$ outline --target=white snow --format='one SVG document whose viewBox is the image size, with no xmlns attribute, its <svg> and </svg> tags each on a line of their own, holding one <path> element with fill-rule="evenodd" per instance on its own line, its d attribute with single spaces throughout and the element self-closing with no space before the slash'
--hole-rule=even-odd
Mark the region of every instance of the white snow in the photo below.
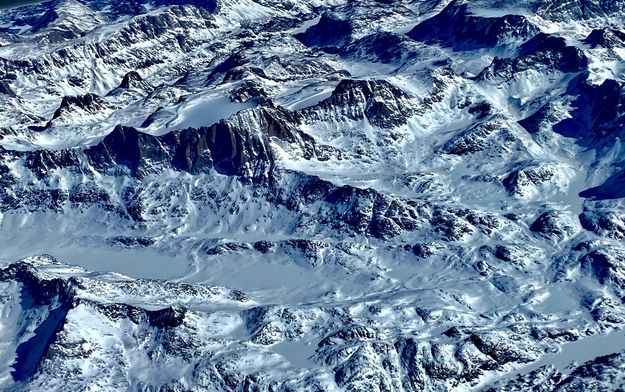
<svg viewBox="0 0 625 392">
<path fill-rule="evenodd" d="M 162 127 L 154 130 L 150 127 L 150 133 L 158 135 L 177 130 L 191 128 L 207 127 L 240 111 L 255 106 L 253 101 L 242 103 L 231 102 L 227 97 L 211 95 L 204 95 L 200 94 L 195 96 L 189 97 L 177 108 L 171 119 L 166 122 Z"/>
</svg>

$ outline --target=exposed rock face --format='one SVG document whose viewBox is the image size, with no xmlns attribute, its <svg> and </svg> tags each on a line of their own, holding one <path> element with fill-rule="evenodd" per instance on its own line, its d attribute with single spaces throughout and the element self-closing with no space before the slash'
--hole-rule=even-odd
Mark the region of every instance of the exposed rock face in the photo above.
<svg viewBox="0 0 625 392">
<path fill-rule="evenodd" d="M 588 66 L 588 60 L 585 55 L 579 48 L 567 45 L 565 39 L 561 37 L 556 37 L 543 33 L 539 33 L 522 45 L 519 49 L 519 53 L 518 57 L 512 58 L 495 58 L 489 67 L 485 68 L 477 77 L 480 80 L 503 80 L 508 81 L 512 80 L 519 74 L 535 69 L 540 69 L 546 72 L 556 72 L 573 73 L 582 72 Z"/>
<path fill-rule="evenodd" d="M 329 98 L 312 107 L 303 110 L 302 115 L 315 121 L 341 120 L 341 116 L 349 120 L 367 119 L 372 124 L 381 128 L 394 128 L 405 124 L 409 118 L 417 113 L 415 100 L 402 90 L 386 81 L 352 80 L 341 80 Z"/>
<path fill-rule="evenodd" d="M 491 119 L 491 121 L 476 124 L 475 126 L 455 136 L 443 145 L 441 149 L 445 153 L 459 156 L 476 153 L 487 150 L 492 151 L 488 146 L 497 146 L 501 148 L 502 152 L 511 144 L 517 141 L 515 137 L 507 128 L 507 124 L 499 119 Z"/>
<path fill-rule="evenodd" d="M 309 28 L 295 37 L 307 46 L 314 46 L 324 48 L 331 51 L 341 47 L 350 42 L 353 29 L 349 20 L 340 20 L 336 15 L 328 13 L 324 13 L 317 24 Z"/>
<path fill-rule="evenodd" d="M 417 50 L 414 46 L 414 43 L 406 36 L 394 33 L 386 32 L 382 32 L 369 35 L 357 40 L 342 50 L 340 54 L 345 57 L 353 57 L 365 60 L 372 60 L 386 64 L 403 61 L 412 57 L 418 56 Z"/>
<path fill-rule="evenodd" d="M 539 32 L 538 28 L 528 21 L 526 17 L 521 15 L 506 15 L 495 17 L 486 17 L 473 15 L 469 9 L 469 3 L 459 0 L 453 0 L 437 15 L 419 24 L 407 34 L 410 38 L 430 44 L 438 44 L 458 50 L 471 50 L 483 48 L 489 48 L 504 44 L 510 41 L 529 38 Z"/>
<path fill-rule="evenodd" d="M 613 80 L 607 80 L 599 85 L 591 85 L 582 75 L 571 82 L 569 86 L 569 92 L 577 97 L 573 103 L 575 109 L 572 113 L 572 117 L 562 121 L 555 126 L 554 130 L 566 136 L 580 138 L 582 143 L 590 144 L 602 141 L 606 139 L 612 140 L 616 137 L 622 136 L 622 132 L 625 128 L 625 113 L 623 101 L 623 85 Z M 592 117 L 587 115 L 593 113 Z"/>
<path fill-rule="evenodd" d="M 530 226 L 530 230 L 542 236 L 559 240 L 564 240 L 574 235 L 577 231 L 577 227 L 574 221 L 567 216 L 557 211 L 546 211 L 539 216 Z"/>
<path fill-rule="evenodd" d="M 622 15 L 625 11 L 623 4 L 611 2 L 584 0 L 574 0 L 572 1 L 558 0 L 548 4 L 538 1 L 534 2 L 537 13 L 544 15 L 555 20 L 566 20 L 566 18 L 570 18 L 574 20 L 582 20 Z"/>
<path fill-rule="evenodd" d="M 0 81 L 0 94 L 2 94 L 10 97 L 14 97 L 16 96 L 15 92 L 11 89 L 10 85 L 5 81 Z"/>
<path fill-rule="evenodd" d="M 520 56 L 530 58 L 534 61 L 539 63 L 548 64 L 552 67 L 562 72 L 579 72 L 583 70 L 587 64 L 587 60 L 581 50 L 573 46 L 569 46 L 564 38 L 560 37 L 555 37 L 541 32 L 522 45 L 519 52 Z"/>
<path fill-rule="evenodd" d="M 620 239 L 625 238 L 625 217 L 620 210 L 604 209 L 598 209 L 596 210 L 589 210 L 580 215 L 580 223 L 585 229 L 591 231 L 600 236 L 616 239 Z"/>
<path fill-rule="evenodd" d="M 274 137 L 293 144 L 302 143 L 305 149 L 314 151 L 314 142 L 299 133 L 295 127 L 299 122 L 294 115 L 280 108 L 268 107 L 261 107 L 239 114 L 232 119 L 198 129 L 190 129 L 155 137 L 132 128 L 118 126 L 97 145 L 86 150 L 85 154 L 97 169 L 106 172 L 113 170 L 119 166 L 125 166 L 133 176 L 140 176 L 159 167 L 169 167 L 194 174 L 214 170 L 230 175 L 262 175 L 274 162 L 273 152 L 270 147 L 270 138 Z M 250 122 L 257 126 L 258 130 L 248 129 Z"/>
<path fill-rule="evenodd" d="M 625 32 L 615 29 L 594 29 L 588 36 L 585 40 L 585 42 L 593 47 L 599 47 L 610 48 L 621 47 L 625 41 Z"/>
<path fill-rule="evenodd" d="M 104 102 L 101 98 L 94 94 L 84 94 L 86 95 L 74 97 L 68 96 L 63 98 L 59 107 L 54 113 L 51 120 L 54 120 L 62 116 L 70 116 L 79 112 L 94 113 L 103 109 L 103 104 Z"/>
<path fill-rule="evenodd" d="M 503 179 L 502 183 L 510 195 L 522 198 L 530 198 L 537 194 L 537 192 L 552 192 L 565 187 L 569 179 L 569 175 L 566 168 L 551 164 L 540 164 L 538 165 L 530 165 L 522 169 L 515 170 Z"/>
</svg>

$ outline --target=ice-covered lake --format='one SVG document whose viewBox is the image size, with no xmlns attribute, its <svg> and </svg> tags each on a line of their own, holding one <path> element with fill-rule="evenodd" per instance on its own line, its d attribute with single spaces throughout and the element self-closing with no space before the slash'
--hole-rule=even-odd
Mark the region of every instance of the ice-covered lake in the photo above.
<svg viewBox="0 0 625 392">
<path fill-rule="evenodd" d="M 20 6 L 24 5 L 31 4 L 39 3 L 41 1 L 37 0 L 2 0 L 4 1 L 0 1 L 0 9 L 6 9 Z"/>
</svg>

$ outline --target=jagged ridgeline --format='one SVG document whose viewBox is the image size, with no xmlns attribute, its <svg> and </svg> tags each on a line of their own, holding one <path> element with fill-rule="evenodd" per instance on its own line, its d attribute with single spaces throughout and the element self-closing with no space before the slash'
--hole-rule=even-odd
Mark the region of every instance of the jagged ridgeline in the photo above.
<svg viewBox="0 0 625 392">
<path fill-rule="evenodd" d="M 609 391 L 625 388 L 625 201 L 625 150 L 625 2 L 590 0 L 363 0 L 51 0 L 0 11 L 0 312 L 0 389 L 10 391 L 386 391 Z"/>
</svg>

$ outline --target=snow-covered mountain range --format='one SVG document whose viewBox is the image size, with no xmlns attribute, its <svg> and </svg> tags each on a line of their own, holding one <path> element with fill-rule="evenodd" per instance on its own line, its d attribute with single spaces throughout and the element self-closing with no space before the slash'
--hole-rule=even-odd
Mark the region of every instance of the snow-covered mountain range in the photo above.
<svg viewBox="0 0 625 392">
<path fill-rule="evenodd" d="M 598 0 L 53 0 L 0 12 L 0 389 L 10 391 L 528 391 L 610 391 L 625 387 L 625 153 L 620 143 L 625 134 L 625 2 Z"/>
</svg>

